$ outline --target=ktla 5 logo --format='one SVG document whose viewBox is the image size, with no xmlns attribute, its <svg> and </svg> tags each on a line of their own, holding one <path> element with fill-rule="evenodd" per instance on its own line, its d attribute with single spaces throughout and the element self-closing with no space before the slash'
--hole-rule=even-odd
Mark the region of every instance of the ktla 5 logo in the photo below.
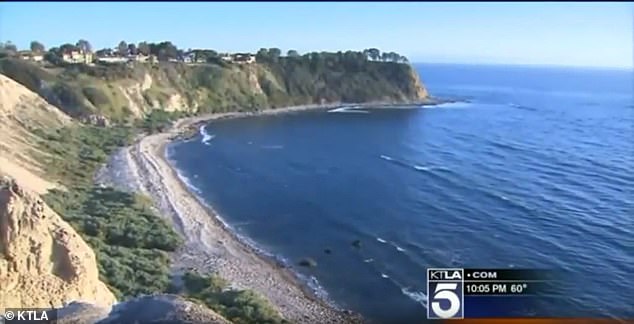
<svg viewBox="0 0 634 324">
<path fill-rule="evenodd" d="M 431 304 L 431 309 L 433 316 L 429 316 L 443 319 L 458 318 L 462 318 L 461 308 L 461 298 L 455 293 L 458 287 L 458 283 L 437 283 L 434 291 L 433 300 Z M 441 306 L 441 302 L 438 300 L 445 300 L 449 302 L 449 307 L 445 309 Z"/>
</svg>

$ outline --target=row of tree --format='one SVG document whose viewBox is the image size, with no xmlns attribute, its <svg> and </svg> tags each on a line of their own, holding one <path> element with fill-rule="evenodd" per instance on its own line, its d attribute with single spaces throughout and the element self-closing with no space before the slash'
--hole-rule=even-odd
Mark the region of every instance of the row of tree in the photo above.
<svg viewBox="0 0 634 324">
<path fill-rule="evenodd" d="M 335 53 L 327 52 L 313 52 L 301 55 L 295 50 L 288 50 L 287 57 L 292 58 L 299 58 L 301 57 L 310 58 L 322 56 L 335 55 L 349 59 L 366 60 L 387 62 L 406 63 L 409 61 L 406 57 L 394 52 L 382 52 L 378 49 L 374 48 L 366 49 L 360 52 L 352 51 L 341 52 L 341 51 Z M 261 48 L 256 55 L 256 60 L 265 62 L 276 61 L 281 57 L 282 51 L 278 48 Z"/>
<path fill-rule="evenodd" d="M 106 48 L 95 51 L 98 56 L 122 56 L 142 54 L 145 55 L 156 55 L 159 60 L 175 59 L 183 56 L 186 53 L 170 42 L 166 41 L 158 43 L 140 42 L 137 44 L 122 41 L 114 48 Z M 371 48 L 358 52 L 351 51 L 335 53 L 351 59 L 353 55 L 357 59 L 386 62 L 407 63 L 408 59 L 406 57 L 394 52 L 382 52 L 378 49 L 374 48 Z M 86 52 L 92 52 L 93 48 L 89 41 L 80 38 L 74 45 L 69 43 L 64 44 L 58 47 L 53 47 L 48 51 L 58 56 L 65 52 L 80 50 Z M 261 62 L 273 62 L 278 60 L 282 55 L 282 51 L 278 48 L 261 48 L 256 55 L 256 59 Z M 208 49 L 203 50 L 192 50 L 197 59 L 208 60 L 216 59 L 220 56 L 216 51 Z M 0 51 L 11 53 L 17 53 L 17 47 L 9 41 L 5 43 L 0 43 Z M 38 53 L 46 53 L 45 45 L 37 41 L 32 41 L 30 45 L 31 51 Z M 290 58 L 299 58 L 303 56 L 297 51 L 292 49 L 287 51 L 286 56 Z M 308 58 L 321 54 L 318 52 L 312 52 L 302 55 Z M 325 55 L 329 52 L 320 52 Z"/>
</svg>

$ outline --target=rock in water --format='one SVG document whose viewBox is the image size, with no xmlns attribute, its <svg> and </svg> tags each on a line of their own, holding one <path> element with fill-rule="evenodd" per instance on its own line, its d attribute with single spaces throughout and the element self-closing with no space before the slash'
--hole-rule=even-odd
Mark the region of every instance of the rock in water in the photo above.
<svg viewBox="0 0 634 324">
<path fill-rule="evenodd" d="M 0 180 L 0 309 L 25 307 L 38 308 L 61 307 L 69 302 L 79 300 L 91 303 L 109 309 L 116 300 L 105 284 L 99 280 L 98 269 L 95 254 L 73 228 L 43 202 L 40 197 L 24 188 L 17 182 L 11 179 Z"/>
<path fill-rule="evenodd" d="M 323 253 L 330 254 L 332 253 L 331 249 L 326 248 L 324 251 L 325 252 Z"/>
<path fill-rule="evenodd" d="M 354 246 L 356 248 L 360 248 L 361 246 L 361 242 L 360 240 L 356 240 L 352 242 L 352 246 Z"/>
<path fill-rule="evenodd" d="M 315 267 L 317 266 L 317 262 L 314 260 L 310 258 L 305 258 L 301 260 L 300 260 L 298 264 L 301 266 L 308 267 Z"/>
</svg>

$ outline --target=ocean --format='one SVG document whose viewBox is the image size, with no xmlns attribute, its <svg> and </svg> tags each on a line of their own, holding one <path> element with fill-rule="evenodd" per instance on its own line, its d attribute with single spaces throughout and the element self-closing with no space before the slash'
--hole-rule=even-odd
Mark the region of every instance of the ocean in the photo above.
<svg viewBox="0 0 634 324">
<path fill-rule="evenodd" d="M 415 65 L 432 96 L 456 99 L 458 102 L 413 109 L 338 109 L 216 121 L 201 128 L 201 136 L 169 146 L 168 157 L 194 190 L 219 212 L 224 222 L 261 249 L 282 259 L 313 283 L 327 298 L 376 322 L 423 322 L 426 315 L 426 267 L 534 268 L 557 269 L 566 275 L 560 298 L 540 304 L 543 314 L 566 316 L 595 316 L 634 317 L 634 290 L 628 280 L 634 272 L 634 108 L 632 71 L 545 67 L 483 66 L 427 64 Z M 318 262 L 315 268 L 299 267 L 296 262 L 307 256 Z"/>
</svg>

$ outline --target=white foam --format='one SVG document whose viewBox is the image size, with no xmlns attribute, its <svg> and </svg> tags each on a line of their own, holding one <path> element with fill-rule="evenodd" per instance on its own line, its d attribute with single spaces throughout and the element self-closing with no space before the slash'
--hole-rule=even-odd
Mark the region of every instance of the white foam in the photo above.
<svg viewBox="0 0 634 324">
<path fill-rule="evenodd" d="M 387 242 L 383 239 L 378 237 L 376 238 L 378 242 L 382 243 L 386 243 Z"/>
<path fill-rule="evenodd" d="M 362 262 L 366 263 L 369 263 L 374 261 L 374 259 L 370 258 L 368 259 L 366 259 Z"/>
<path fill-rule="evenodd" d="M 380 159 L 381 158 L 385 160 L 392 161 L 393 159 L 392 157 L 385 155 L 380 155 Z"/>
<path fill-rule="evenodd" d="M 397 251 L 401 252 L 405 252 L 406 250 L 402 248 L 395 244 L 392 245 L 397 249 Z"/>
<path fill-rule="evenodd" d="M 432 167 L 428 167 L 417 165 L 413 165 L 414 169 L 422 171 L 428 171 L 432 170 Z"/>
<path fill-rule="evenodd" d="M 402 288 L 401 290 L 403 294 L 407 296 L 411 299 L 417 302 L 423 306 L 423 307 L 427 308 L 427 296 L 426 294 L 422 292 L 412 291 L 408 288 Z"/>
<path fill-rule="evenodd" d="M 345 107 L 337 108 L 327 111 L 330 113 L 369 113 L 369 111 L 360 109 L 359 110 L 360 106 L 355 106 L 351 107 Z"/>
<path fill-rule="evenodd" d="M 214 137 L 215 139 L 215 135 L 213 135 L 209 134 L 206 130 L 206 126 L 205 125 L 201 125 L 199 129 L 199 133 L 201 134 L 202 138 L 201 142 L 206 145 L 210 145 L 209 143 Z"/>
<path fill-rule="evenodd" d="M 381 277 L 383 278 L 387 278 L 385 279 L 389 278 L 389 276 L 385 274 L 381 273 Z"/>
</svg>

